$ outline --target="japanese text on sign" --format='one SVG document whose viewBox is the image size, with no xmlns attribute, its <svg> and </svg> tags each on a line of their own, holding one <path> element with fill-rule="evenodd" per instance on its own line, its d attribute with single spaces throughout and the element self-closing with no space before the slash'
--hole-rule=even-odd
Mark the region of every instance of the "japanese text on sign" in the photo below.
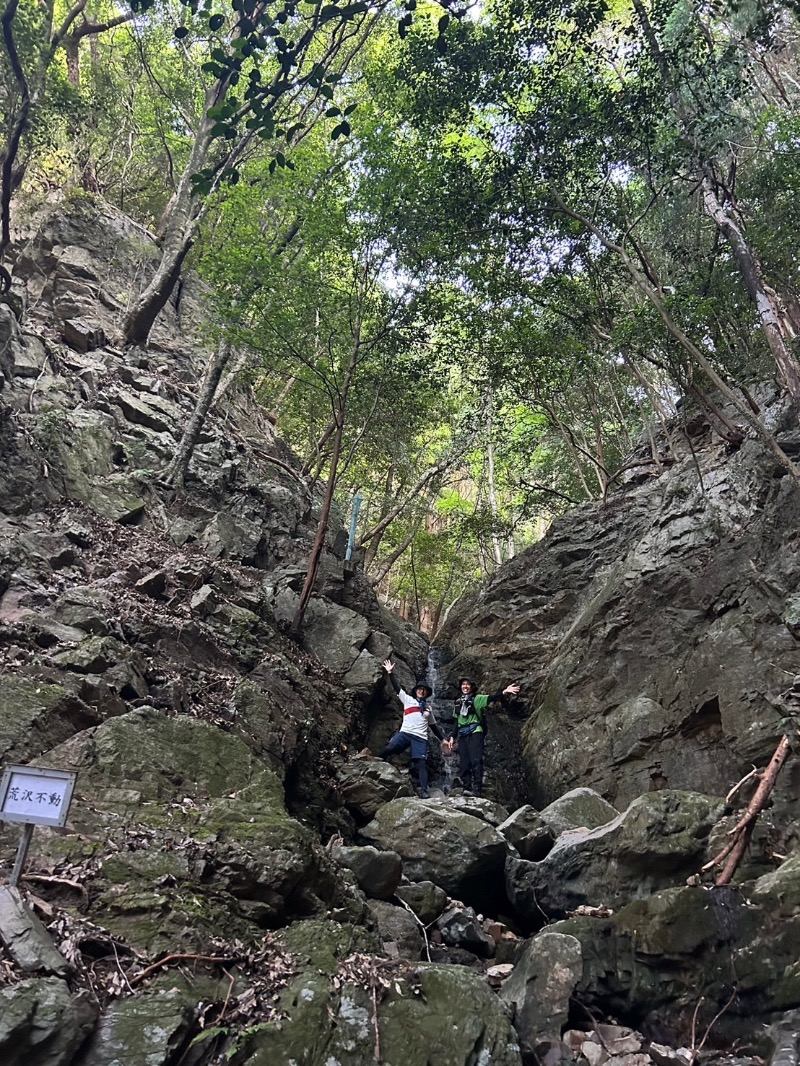
<svg viewBox="0 0 800 1066">
<path fill-rule="evenodd" d="M 48 825 L 65 825 L 76 774 L 70 772 L 20 766 L 6 768 L 0 786 L 0 819 L 12 822 L 29 822 Z"/>
</svg>

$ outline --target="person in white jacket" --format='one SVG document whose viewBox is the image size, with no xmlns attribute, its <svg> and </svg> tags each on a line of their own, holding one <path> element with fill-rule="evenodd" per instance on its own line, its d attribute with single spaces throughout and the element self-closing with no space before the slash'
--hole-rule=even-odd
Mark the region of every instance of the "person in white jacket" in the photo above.
<svg viewBox="0 0 800 1066">
<path fill-rule="evenodd" d="M 418 782 L 420 797 L 429 798 L 428 784 L 429 780 L 427 763 L 429 744 L 429 729 L 440 740 L 445 739 L 442 731 L 436 722 L 429 703 L 433 690 L 426 680 L 417 680 L 411 695 L 401 688 L 393 674 L 395 664 L 387 658 L 383 664 L 393 688 L 403 705 L 403 720 L 399 730 L 392 736 L 379 757 L 384 759 L 391 755 L 410 749 L 410 754 L 412 765 L 412 775 Z"/>
</svg>

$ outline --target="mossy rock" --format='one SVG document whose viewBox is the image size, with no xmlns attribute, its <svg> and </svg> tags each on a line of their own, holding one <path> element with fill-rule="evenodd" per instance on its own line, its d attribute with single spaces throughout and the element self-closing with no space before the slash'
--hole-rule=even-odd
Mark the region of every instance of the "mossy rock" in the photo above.
<svg viewBox="0 0 800 1066">
<path fill-rule="evenodd" d="M 4 761 L 25 763 L 63 742 L 76 733 L 100 722 L 99 716 L 59 685 L 20 677 L 0 677 L 0 755 Z"/>
<path fill-rule="evenodd" d="M 296 922 L 277 933 L 275 938 L 286 950 L 296 955 L 304 961 L 305 965 L 328 976 L 334 973 L 341 959 L 356 953 L 378 953 L 381 945 L 376 937 L 363 927 L 317 919 L 308 919 Z"/>
<path fill-rule="evenodd" d="M 90 735 L 86 734 L 50 753 L 51 765 L 80 771 L 76 794 L 109 787 L 136 788 L 144 801 L 182 797 L 220 797 L 240 793 L 249 787 L 271 805 L 283 807 L 283 790 L 277 777 L 255 759 L 242 741 L 206 723 L 184 715 L 167 717 L 152 707 L 144 707 L 105 722 Z"/>
<path fill-rule="evenodd" d="M 360 1066 L 375 1061 L 378 1047 L 382 1066 L 459 1066 L 486 1061 L 494 1066 L 520 1066 L 521 1060 L 517 1038 L 503 1005 L 480 976 L 462 967 L 427 964 L 400 964 L 384 973 L 385 984 L 377 979 L 374 1000 L 368 977 L 359 984 L 344 980 L 337 988 L 320 970 L 310 969 L 298 976 L 281 996 L 280 1005 L 285 1014 L 279 1028 L 272 1024 L 253 1037 L 245 1060 L 248 1066 L 272 1066 L 276 1062 L 295 1062 L 308 1066 Z"/>
</svg>

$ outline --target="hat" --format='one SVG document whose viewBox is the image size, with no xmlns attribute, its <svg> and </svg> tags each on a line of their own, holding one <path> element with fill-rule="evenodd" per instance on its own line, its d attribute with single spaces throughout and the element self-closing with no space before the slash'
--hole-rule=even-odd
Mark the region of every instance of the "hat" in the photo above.
<svg viewBox="0 0 800 1066">
<path fill-rule="evenodd" d="M 477 689 L 477 685 L 474 679 L 468 676 L 460 677 L 457 683 L 459 687 L 465 682 L 469 683 L 471 687 L 473 694 Z"/>
<path fill-rule="evenodd" d="M 414 684 L 413 692 L 416 693 L 417 689 L 421 688 L 426 691 L 426 699 L 431 697 L 433 690 L 429 683 L 424 679 L 417 679 Z"/>
</svg>

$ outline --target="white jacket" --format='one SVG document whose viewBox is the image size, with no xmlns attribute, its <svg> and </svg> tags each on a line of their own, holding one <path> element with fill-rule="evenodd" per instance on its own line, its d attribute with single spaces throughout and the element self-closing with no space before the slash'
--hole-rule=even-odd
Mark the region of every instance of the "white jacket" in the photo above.
<svg viewBox="0 0 800 1066">
<path fill-rule="evenodd" d="M 416 697 L 408 694 L 401 688 L 397 694 L 404 708 L 404 716 L 400 731 L 420 738 L 424 740 L 428 740 L 428 727 L 432 712 L 428 706 L 422 710 Z"/>
</svg>

